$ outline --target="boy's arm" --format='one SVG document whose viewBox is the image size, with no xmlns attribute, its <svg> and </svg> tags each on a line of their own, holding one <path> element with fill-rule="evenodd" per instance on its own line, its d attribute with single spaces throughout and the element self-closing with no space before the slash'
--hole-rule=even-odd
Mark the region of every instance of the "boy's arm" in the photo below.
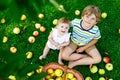
<svg viewBox="0 0 120 80">
<path fill-rule="evenodd" d="M 95 45 L 97 43 L 98 39 L 94 39 L 91 41 L 86 45 L 82 47 L 79 47 L 76 51 L 78 52 L 76 53 L 82 52 L 93 45 Z"/>
<path fill-rule="evenodd" d="M 58 42 L 57 44 L 53 39 L 52 31 L 51 31 L 48 37 L 48 39 L 53 45 L 58 46 Z"/>
</svg>

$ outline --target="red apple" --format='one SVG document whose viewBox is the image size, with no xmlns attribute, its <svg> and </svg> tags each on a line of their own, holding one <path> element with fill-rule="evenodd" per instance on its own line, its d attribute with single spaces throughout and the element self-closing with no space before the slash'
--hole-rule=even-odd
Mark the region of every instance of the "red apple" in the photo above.
<svg viewBox="0 0 120 80">
<path fill-rule="evenodd" d="M 39 32 L 38 31 L 34 31 L 33 34 L 33 36 L 38 36 L 39 34 Z"/>
<path fill-rule="evenodd" d="M 108 57 L 103 57 L 103 61 L 106 63 L 110 63 L 110 58 Z"/>
</svg>

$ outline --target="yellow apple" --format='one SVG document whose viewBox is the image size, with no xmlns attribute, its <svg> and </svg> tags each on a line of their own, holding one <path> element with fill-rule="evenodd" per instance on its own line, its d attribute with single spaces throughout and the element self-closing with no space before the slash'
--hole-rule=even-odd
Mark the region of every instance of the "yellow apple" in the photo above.
<svg viewBox="0 0 120 80">
<path fill-rule="evenodd" d="M 26 20 L 26 15 L 24 13 L 21 17 L 22 22 L 24 20 Z"/>
<path fill-rule="evenodd" d="M 15 47 L 10 47 L 10 52 L 12 53 L 16 53 L 17 52 L 17 48 Z"/>
<path fill-rule="evenodd" d="M 38 30 L 41 26 L 41 24 L 37 23 L 35 25 L 36 30 L 37 28 Z"/>
<path fill-rule="evenodd" d="M 4 17 L 3 19 L 2 17 L 1 22 L 3 24 L 6 22 Z"/>
<path fill-rule="evenodd" d="M 16 27 L 13 29 L 13 33 L 15 34 L 19 34 L 20 32 L 20 28 Z"/>
<path fill-rule="evenodd" d="M 62 70 L 58 68 L 58 69 L 55 70 L 55 75 L 59 77 L 62 76 L 63 72 Z"/>
<path fill-rule="evenodd" d="M 113 70 L 113 65 L 111 63 L 107 63 L 105 66 L 105 68 L 109 71 Z"/>
<path fill-rule="evenodd" d="M 59 5 L 58 11 L 59 9 L 60 11 L 63 10 L 64 6 L 63 5 Z"/>
<path fill-rule="evenodd" d="M 45 32 L 46 28 L 42 26 L 41 25 L 40 30 L 41 32 Z"/>
<path fill-rule="evenodd" d="M 16 77 L 12 75 L 9 75 L 8 79 L 9 78 L 11 80 L 16 80 Z"/>
<path fill-rule="evenodd" d="M 3 39 L 3 43 L 6 43 L 8 41 L 8 37 L 4 36 Z"/>
<path fill-rule="evenodd" d="M 98 70 L 97 66 L 95 65 L 93 65 L 90 69 L 91 73 L 96 73 Z"/>
<path fill-rule="evenodd" d="M 78 15 L 76 16 L 80 15 L 80 11 L 79 10 L 75 10 L 75 15 Z"/>
<path fill-rule="evenodd" d="M 92 80 L 92 78 L 88 76 L 88 77 L 85 78 L 85 80 Z"/>
<path fill-rule="evenodd" d="M 105 80 L 105 78 L 104 77 L 100 77 L 99 80 Z"/>
<path fill-rule="evenodd" d="M 62 77 L 58 77 L 54 80 L 63 80 Z"/>
<path fill-rule="evenodd" d="M 33 58 L 32 57 L 33 53 L 31 52 L 27 52 L 26 55 L 27 55 L 27 59 Z"/>
<path fill-rule="evenodd" d="M 57 25 L 58 24 L 58 20 L 56 19 L 54 19 L 53 22 L 54 25 Z"/>
<path fill-rule="evenodd" d="M 75 76 L 71 73 L 69 71 L 66 75 L 66 78 L 71 79 Z"/>
<path fill-rule="evenodd" d="M 101 15 L 102 18 L 106 18 L 107 17 L 107 13 L 103 12 Z"/>
<path fill-rule="evenodd" d="M 43 17 L 44 19 L 44 14 L 41 13 L 37 16 L 42 19 Z"/>
<path fill-rule="evenodd" d="M 29 43 L 34 43 L 35 41 L 35 37 L 31 36 L 28 38 Z"/>
<path fill-rule="evenodd" d="M 39 69 L 36 70 L 37 73 L 41 73 L 43 69 L 43 66 L 39 66 Z"/>
<path fill-rule="evenodd" d="M 48 80 L 52 77 L 49 75 L 48 74 L 45 78 L 45 80 L 47 79 Z"/>
<path fill-rule="evenodd" d="M 120 27 L 118 30 L 119 34 L 120 32 Z"/>
<path fill-rule="evenodd" d="M 47 73 L 50 74 L 51 74 L 55 71 L 51 68 L 49 68 L 48 70 L 47 68 Z"/>
<path fill-rule="evenodd" d="M 100 73 L 101 75 L 105 74 L 105 70 L 103 69 L 99 69 L 98 73 L 99 71 L 99 75 Z"/>
<path fill-rule="evenodd" d="M 30 76 L 34 74 L 34 71 L 32 71 L 26 74 L 29 76 Z"/>
<path fill-rule="evenodd" d="M 74 77 L 70 80 L 76 80 L 78 79 Z"/>
</svg>

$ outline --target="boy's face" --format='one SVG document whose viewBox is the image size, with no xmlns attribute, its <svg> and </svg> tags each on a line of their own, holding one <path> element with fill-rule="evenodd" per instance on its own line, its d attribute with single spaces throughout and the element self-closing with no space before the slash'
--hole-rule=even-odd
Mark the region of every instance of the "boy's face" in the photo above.
<svg viewBox="0 0 120 80">
<path fill-rule="evenodd" d="M 68 32 L 69 28 L 69 24 L 63 23 L 59 23 L 61 24 L 58 24 L 57 28 L 60 34 L 63 35 Z"/>
<path fill-rule="evenodd" d="M 86 15 L 82 16 L 83 23 L 87 28 L 91 28 L 93 26 L 97 23 L 96 16 L 93 14 L 89 14 L 91 15 Z"/>
</svg>

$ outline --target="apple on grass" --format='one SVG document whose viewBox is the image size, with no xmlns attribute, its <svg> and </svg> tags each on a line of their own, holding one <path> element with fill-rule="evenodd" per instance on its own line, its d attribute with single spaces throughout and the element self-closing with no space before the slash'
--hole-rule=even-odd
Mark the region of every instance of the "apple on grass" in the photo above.
<svg viewBox="0 0 120 80">
<path fill-rule="evenodd" d="M 79 10 L 75 10 L 75 15 L 80 15 L 80 11 Z"/>
<path fill-rule="evenodd" d="M 105 70 L 103 69 L 99 69 L 98 73 L 99 71 L 99 75 L 100 73 L 101 75 L 105 74 Z"/>
<path fill-rule="evenodd" d="M 3 24 L 6 22 L 4 17 L 3 19 L 2 17 L 1 22 Z"/>
<path fill-rule="evenodd" d="M 21 17 L 22 22 L 23 21 L 26 20 L 26 15 L 24 13 Z"/>
<path fill-rule="evenodd" d="M 54 19 L 53 22 L 54 25 L 57 25 L 58 21 L 57 19 Z"/>
<path fill-rule="evenodd" d="M 105 66 L 105 68 L 109 71 L 113 70 L 113 64 L 109 63 L 108 62 Z"/>
<path fill-rule="evenodd" d="M 6 43 L 8 41 L 8 37 L 4 36 L 3 39 L 3 43 Z"/>
<path fill-rule="evenodd" d="M 39 15 L 38 13 L 38 16 L 40 19 L 44 18 L 44 14 L 40 13 Z"/>
<path fill-rule="evenodd" d="M 26 74 L 29 76 L 30 76 L 34 74 L 34 71 L 32 71 Z"/>
<path fill-rule="evenodd" d="M 55 76 L 59 77 L 63 75 L 63 71 L 62 70 L 58 68 L 59 69 L 55 69 Z"/>
<path fill-rule="evenodd" d="M 11 80 L 16 80 L 16 77 L 13 75 L 9 75 L 9 77 L 7 77 Z"/>
<path fill-rule="evenodd" d="M 104 77 L 100 77 L 99 80 L 105 80 L 105 78 Z"/>
<path fill-rule="evenodd" d="M 35 25 L 36 30 L 37 28 L 38 30 L 41 26 L 41 24 L 37 23 Z"/>
<path fill-rule="evenodd" d="M 31 52 L 27 52 L 26 55 L 27 55 L 27 59 L 33 58 L 32 57 L 33 53 Z"/>
<path fill-rule="evenodd" d="M 107 17 L 107 13 L 105 12 L 104 11 L 101 15 L 102 18 L 106 18 Z"/>
<path fill-rule="evenodd" d="M 45 32 L 46 28 L 42 26 L 41 25 L 40 30 L 41 32 Z"/>
<path fill-rule="evenodd" d="M 13 29 L 13 33 L 15 34 L 19 34 L 20 32 L 20 28 L 16 27 Z"/>
<path fill-rule="evenodd" d="M 38 36 L 39 34 L 39 32 L 38 31 L 34 31 L 33 34 L 33 36 Z"/>
<path fill-rule="evenodd" d="M 105 56 L 107 57 L 103 57 L 103 61 L 106 63 L 110 63 L 110 61 L 111 61 L 109 57 Z"/>
<path fill-rule="evenodd" d="M 88 76 L 88 77 L 85 78 L 85 80 L 92 80 L 92 78 Z"/>
<path fill-rule="evenodd" d="M 90 69 L 91 73 L 96 73 L 98 70 L 97 66 L 95 65 L 93 65 Z"/>
<path fill-rule="evenodd" d="M 12 53 L 16 53 L 17 52 L 17 48 L 15 47 L 10 47 L 10 52 Z"/>
<path fill-rule="evenodd" d="M 34 43 L 35 41 L 35 37 L 31 36 L 28 38 L 29 43 Z"/>
</svg>

